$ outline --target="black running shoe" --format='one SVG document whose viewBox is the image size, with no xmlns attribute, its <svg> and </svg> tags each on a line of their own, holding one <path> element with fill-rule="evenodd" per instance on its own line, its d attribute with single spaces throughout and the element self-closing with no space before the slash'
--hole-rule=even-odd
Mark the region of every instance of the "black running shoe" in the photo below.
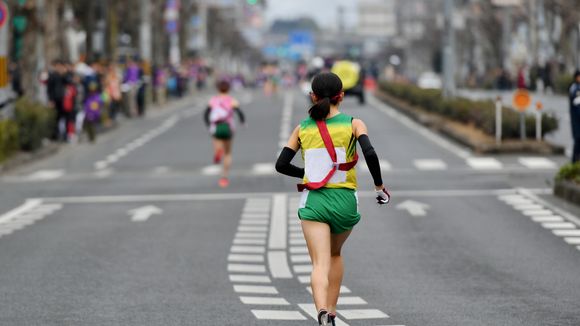
<svg viewBox="0 0 580 326">
<path fill-rule="evenodd" d="M 320 310 L 318 314 L 318 321 L 319 325 L 326 325 L 326 326 L 330 325 L 331 319 L 329 314 L 328 311 L 324 310 Z"/>
<path fill-rule="evenodd" d="M 332 326 L 336 326 L 335 323 L 336 314 L 329 313 L 331 314 L 328 315 Z"/>
</svg>

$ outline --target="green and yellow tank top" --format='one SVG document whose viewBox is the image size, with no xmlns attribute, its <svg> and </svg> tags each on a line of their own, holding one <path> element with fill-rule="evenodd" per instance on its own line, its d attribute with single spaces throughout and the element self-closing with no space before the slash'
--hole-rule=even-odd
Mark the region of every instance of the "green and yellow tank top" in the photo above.
<svg viewBox="0 0 580 326">
<path fill-rule="evenodd" d="M 300 123 L 299 138 L 302 156 L 304 161 L 305 169 L 304 183 L 322 181 L 326 176 L 332 167 L 333 163 L 328 153 L 318 129 L 315 121 L 309 117 Z M 327 127 L 333 142 L 337 156 L 337 163 L 345 163 L 353 160 L 356 152 L 356 139 L 353 133 L 352 124 L 353 117 L 340 113 L 338 115 L 326 120 Z M 348 171 L 337 171 L 324 188 L 340 188 L 357 189 L 356 169 L 354 168 Z"/>
</svg>

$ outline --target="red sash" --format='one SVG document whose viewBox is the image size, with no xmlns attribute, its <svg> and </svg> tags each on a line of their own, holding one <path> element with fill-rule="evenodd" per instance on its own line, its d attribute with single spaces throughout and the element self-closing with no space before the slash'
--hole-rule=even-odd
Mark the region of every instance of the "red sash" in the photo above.
<svg viewBox="0 0 580 326">
<path fill-rule="evenodd" d="M 326 123 L 323 119 L 322 121 L 316 121 L 318 129 L 328 153 L 330 156 L 333 163 L 333 166 L 324 179 L 318 182 L 310 182 L 303 184 L 298 184 L 297 186 L 299 193 L 306 189 L 311 190 L 316 190 L 326 185 L 330 180 L 333 176 L 337 170 L 342 171 L 348 171 L 353 168 L 357 164 L 358 160 L 358 154 L 355 148 L 355 155 L 353 161 L 337 164 L 337 157 L 335 149 L 329 132 Z"/>
</svg>

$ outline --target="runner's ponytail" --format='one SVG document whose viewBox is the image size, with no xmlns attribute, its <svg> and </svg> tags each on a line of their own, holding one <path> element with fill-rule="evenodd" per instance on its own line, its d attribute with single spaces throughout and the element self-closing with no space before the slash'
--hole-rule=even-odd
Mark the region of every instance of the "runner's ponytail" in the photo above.
<svg viewBox="0 0 580 326">
<path fill-rule="evenodd" d="M 336 74 L 329 72 L 321 73 L 315 76 L 312 82 L 312 90 L 318 101 L 310 108 L 309 112 L 311 119 L 318 121 L 324 120 L 328 115 L 330 111 L 331 105 L 336 105 L 342 100 L 342 89 L 343 87 L 342 82 Z"/>
<path fill-rule="evenodd" d="M 311 118 L 316 121 L 320 121 L 325 119 L 328 115 L 330 111 L 330 103 L 331 105 L 330 98 L 326 97 L 322 99 L 321 99 L 310 108 L 309 113 Z"/>
</svg>

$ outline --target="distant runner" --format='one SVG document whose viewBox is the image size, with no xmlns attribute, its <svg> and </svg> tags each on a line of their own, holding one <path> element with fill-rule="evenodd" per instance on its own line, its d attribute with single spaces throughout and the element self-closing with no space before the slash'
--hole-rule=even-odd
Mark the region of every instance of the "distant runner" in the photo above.
<svg viewBox="0 0 580 326">
<path fill-rule="evenodd" d="M 229 95 L 230 85 L 228 81 L 222 80 L 216 84 L 219 94 L 211 98 L 208 106 L 205 112 L 204 119 L 213 138 L 214 156 L 214 164 L 219 164 L 223 160 L 223 169 L 221 177 L 219 181 L 219 186 L 223 188 L 228 187 L 229 183 L 229 173 L 232 161 L 232 142 L 235 130 L 234 113 L 237 113 L 242 124 L 245 124 L 245 117 L 242 111 L 240 110 L 238 101 Z"/>
<path fill-rule="evenodd" d="M 313 79 L 311 98 L 314 104 L 309 111 L 310 117 L 304 120 L 295 129 L 277 161 L 275 170 L 286 175 L 304 179 L 304 183 L 297 186 L 302 195 L 298 213 L 312 263 L 311 285 L 318 316 L 318 325 L 335 325 L 336 310 L 343 274 L 342 246 L 359 220 L 356 173 L 355 168 L 358 158 L 356 147 L 357 140 L 360 145 L 375 184 L 376 198 L 379 205 L 388 204 L 391 196 L 383 184 L 379 161 L 367 135 L 367 129 L 364 122 L 339 112 L 338 108 L 344 97 L 343 85 L 339 77 L 333 73 L 320 73 Z M 305 168 L 295 167 L 291 162 L 299 148 L 302 152 Z"/>
</svg>

